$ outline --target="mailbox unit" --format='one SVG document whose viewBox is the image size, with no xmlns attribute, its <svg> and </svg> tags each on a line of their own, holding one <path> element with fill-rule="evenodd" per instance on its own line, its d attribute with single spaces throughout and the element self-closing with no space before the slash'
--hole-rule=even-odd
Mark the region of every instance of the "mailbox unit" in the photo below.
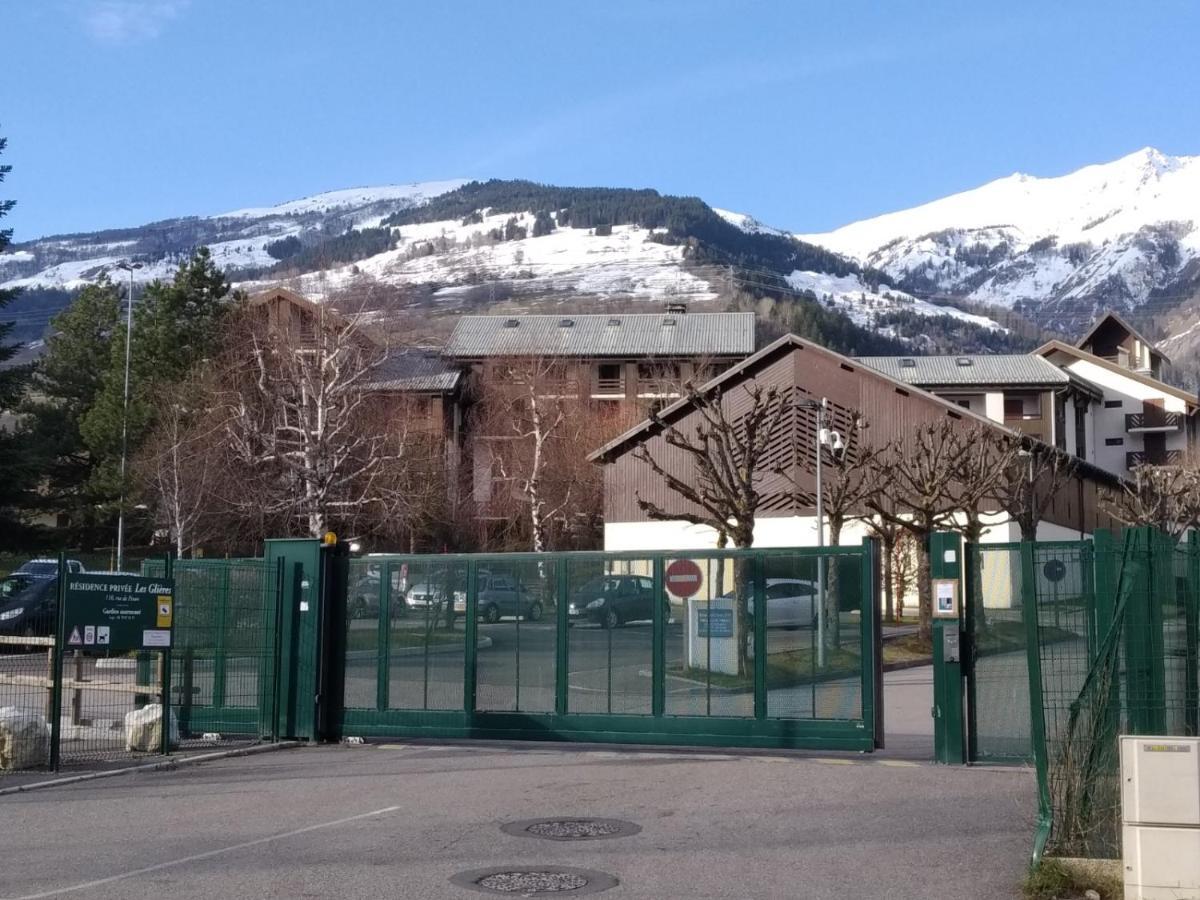
<svg viewBox="0 0 1200 900">
<path fill-rule="evenodd" d="M 1200 738 L 1123 736 L 1121 740 L 1121 760 L 1125 900 L 1180 900 L 1200 897 Z"/>
</svg>

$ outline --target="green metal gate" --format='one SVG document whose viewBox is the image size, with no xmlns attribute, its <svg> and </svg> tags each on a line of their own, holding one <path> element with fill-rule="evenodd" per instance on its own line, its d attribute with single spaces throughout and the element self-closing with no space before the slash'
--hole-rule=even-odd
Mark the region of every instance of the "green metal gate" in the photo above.
<svg viewBox="0 0 1200 900">
<path fill-rule="evenodd" d="M 653 553 L 574 553 L 413 556 L 370 556 L 351 561 L 341 638 L 332 642 L 344 656 L 328 720 L 332 735 L 456 738 L 484 738 L 870 750 L 877 746 L 878 562 L 874 543 L 856 547 Z M 745 657 L 739 660 L 739 635 L 745 636 Z M 825 605 L 816 598 L 823 589 L 829 593 Z M 738 599 L 745 598 L 745 621 Z"/>
</svg>

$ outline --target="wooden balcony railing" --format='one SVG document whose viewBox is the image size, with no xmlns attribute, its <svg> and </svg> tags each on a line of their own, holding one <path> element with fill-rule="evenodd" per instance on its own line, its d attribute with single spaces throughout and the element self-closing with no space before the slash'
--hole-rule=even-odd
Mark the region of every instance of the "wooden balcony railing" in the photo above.
<svg viewBox="0 0 1200 900">
<path fill-rule="evenodd" d="M 1177 412 L 1151 412 L 1131 413 L 1125 415 L 1125 428 L 1127 432 L 1133 432 L 1150 430 L 1173 431 L 1179 430 L 1183 424 L 1183 415 Z"/>
<path fill-rule="evenodd" d="M 1126 467 L 1131 469 L 1139 465 L 1181 465 L 1184 461 L 1184 452 L 1180 450 L 1167 450 L 1159 460 L 1150 459 L 1150 455 L 1143 451 L 1126 452 Z"/>
</svg>

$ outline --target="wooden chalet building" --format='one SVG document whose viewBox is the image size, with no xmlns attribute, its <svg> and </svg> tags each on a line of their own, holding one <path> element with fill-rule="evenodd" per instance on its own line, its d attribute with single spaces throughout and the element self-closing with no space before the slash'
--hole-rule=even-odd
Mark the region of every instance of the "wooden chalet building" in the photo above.
<svg viewBox="0 0 1200 900">
<path fill-rule="evenodd" d="M 751 382 L 777 388 L 787 409 L 771 437 L 760 487 L 762 499 L 756 518 L 755 546 L 810 546 L 816 544 L 816 513 L 815 496 L 815 411 L 800 402 L 827 399 L 831 427 L 849 435 L 851 417 L 856 411 L 867 421 L 871 443 L 880 445 L 903 435 L 917 424 L 945 418 L 960 424 L 1008 430 L 1005 425 L 965 406 L 916 387 L 862 361 L 842 356 L 791 334 L 780 339 L 711 381 L 708 386 L 719 390 L 728 415 L 736 419 L 740 407 L 749 409 L 750 399 L 740 386 Z M 692 464 L 685 453 L 669 446 L 654 423 L 648 419 L 596 451 L 591 458 L 604 467 L 605 550 L 700 549 L 716 547 L 716 533 L 681 520 L 653 521 L 638 507 L 639 496 L 664 509 L 696 514 L 633 451 L 641 445 L 672 475 L 689 481 Z M 1116 477 L 1085 463 L 1069 489 L 1062 491 L 1038 530 L 1040 539 L 1078 538 L 1113 523 L 1098 504 L 1101 486 L 1117 483 Z M 659 416 L 686 434 L 693 429 L 701 416 L 686 398 L 666 407 Z M 1016 526 L 996 516 L 984 540 L 1015 540 Z M 860 524 L 845 529 L 843 543 L 857 543 L 865 532 Z"/>
</svg>

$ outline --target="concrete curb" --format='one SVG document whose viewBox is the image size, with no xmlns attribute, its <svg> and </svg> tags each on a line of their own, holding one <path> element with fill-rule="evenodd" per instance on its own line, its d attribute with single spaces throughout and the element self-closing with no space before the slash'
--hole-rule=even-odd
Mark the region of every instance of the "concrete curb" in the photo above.
<svg viewBox="0 0 1200 900">
<path fill-rule="evenodd" d="M 274 743 L 257 745 L 203 754 L 173 758 L 169 757 L 158 762 L 78 775 L 4 788 L 0 788 L 0 796 L 24 793 L 36 790 L 79 783 L 140 772 L 173 771 L 181 766 L 197 764 L 223 759 L 254 755 L 305 746 L 303 741 L 281 741 Z"/>
</svg>

